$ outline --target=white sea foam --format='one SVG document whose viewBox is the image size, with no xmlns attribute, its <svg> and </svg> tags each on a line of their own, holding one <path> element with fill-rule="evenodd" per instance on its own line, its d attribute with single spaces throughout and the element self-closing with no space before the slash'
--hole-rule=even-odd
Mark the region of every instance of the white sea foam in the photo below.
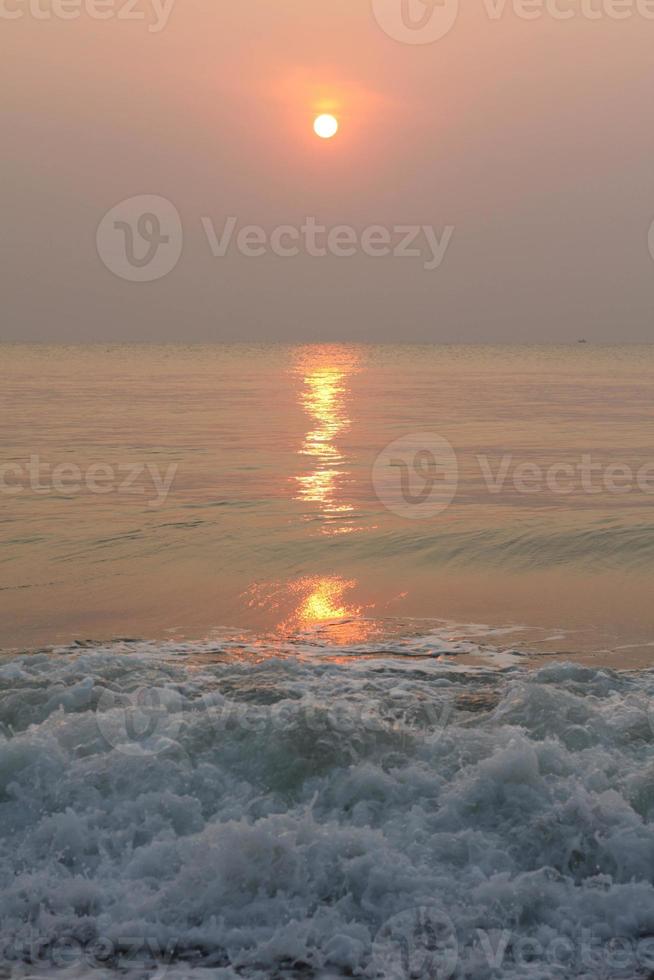
<svg viewBox="0 0 654 980">
<path fill-rule="evenodd" d="M 628 674 L 556 663 L 532 673 L 521 667 L 454 669 L 452 649 L 443 652 L 436 637 L 363 649 L 341 649 L 338 661 L 309 644 L 235 655 L 231 645 L 127 644 L 19 656 L 0 664 L 0 873 L 1 961 L 14 976 L 106 977 L 116 974 L 202 980 L 289 977 L 489 978 L 646 977 L 654 970 L 654 671 Z"/>
</svg>

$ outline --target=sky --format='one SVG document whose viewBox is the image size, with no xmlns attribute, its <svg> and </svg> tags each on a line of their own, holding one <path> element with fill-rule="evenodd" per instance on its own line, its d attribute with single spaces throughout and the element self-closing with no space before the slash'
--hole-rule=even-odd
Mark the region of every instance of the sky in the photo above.
<svg viewBox="0 0 654 980">
<path fill-rule="evenodd" d="M 418 0 L 9 0 L 0 0 L 0 86 L 3 126 L 1 340 L 58 343 L 186 342 L 460 342 L 471 343 L 652 342 L 654 299 L 654 128 L 652 124 L 654 5 L 650 0 L 464 0 L 445 0 L 433 10 Z M 313 120 L 321 111 L 335 115 L 341 128 L 333 140 L 320 140 L 312 131 Z"/>
</svg>

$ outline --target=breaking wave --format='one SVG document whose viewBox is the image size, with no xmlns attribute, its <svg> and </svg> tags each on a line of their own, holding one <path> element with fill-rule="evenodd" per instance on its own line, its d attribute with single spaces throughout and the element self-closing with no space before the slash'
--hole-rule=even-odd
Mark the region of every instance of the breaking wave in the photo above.
<svg viewBox="0 0 654 980">
<path fill-rule="evenodd" d="M 654 968 L 654 671 L 624 673 L 560 663 L 528 671 L 517 655 L 471 667 L 456 662 L 461 650 L 430 637 L 362 647 L 326 649 L 307 640 L 298 646 L 122 643 L 69 648 L 14 656 L 0 663 L 0 877 L 1 961 L 9 976 L 132 976 L 267 980 L 277 977 L 459 978 L 648 977 Z"/>
</svg>

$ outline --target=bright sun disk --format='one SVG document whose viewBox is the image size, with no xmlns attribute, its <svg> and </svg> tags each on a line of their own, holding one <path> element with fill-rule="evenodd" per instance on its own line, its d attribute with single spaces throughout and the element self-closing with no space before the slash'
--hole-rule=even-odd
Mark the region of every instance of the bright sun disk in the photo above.
<svg viewBox="0 0 654 980">
<path fill-rule="evenodd" d="M 338 130 L 338 121 L 332 114 L 321 114 L 314 121 L 314 132 L 320 137 L 324 139 L 328 139 L 334 136 Z"/>
</svg>

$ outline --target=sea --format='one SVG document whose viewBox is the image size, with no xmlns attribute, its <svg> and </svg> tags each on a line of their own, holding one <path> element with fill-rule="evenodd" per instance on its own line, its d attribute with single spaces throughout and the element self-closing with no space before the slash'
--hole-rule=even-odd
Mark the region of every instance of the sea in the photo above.
<svg viewBox="0 0 654 980">
<path fill-rule="evenodd" d="M 0 977 L 195 980 L 483 980 L 646 979 L 654 976 L 654 346 L 599 346 L 574 342 L 567 346 L 0 346 L 0 950 Z"/>
</svg>

